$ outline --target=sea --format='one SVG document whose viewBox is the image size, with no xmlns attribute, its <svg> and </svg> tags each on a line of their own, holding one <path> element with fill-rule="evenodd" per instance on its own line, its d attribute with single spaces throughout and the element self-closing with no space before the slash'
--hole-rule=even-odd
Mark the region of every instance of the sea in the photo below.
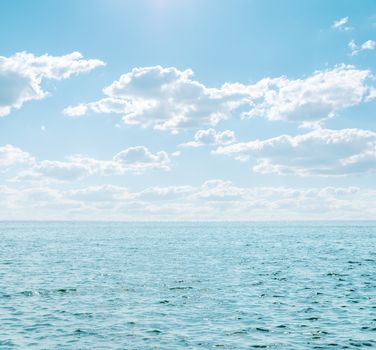
<svg viewBox="0 0 376 350">
<path fill-rule="evenodd" d="M 12 222 L 0 222 L 0 349 L 164 349 L 343 349 L 376 348 L 376 222 L 212 222 L 208 223 L 174 222 L 125 223 L 115 222 Z"/>
</svg>

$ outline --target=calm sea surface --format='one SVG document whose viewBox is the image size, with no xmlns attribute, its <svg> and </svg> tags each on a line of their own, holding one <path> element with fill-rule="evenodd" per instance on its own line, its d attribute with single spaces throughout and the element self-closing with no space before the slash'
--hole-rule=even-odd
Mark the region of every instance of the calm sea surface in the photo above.
<svg viewBox="0 0 376 350">
<path fill-rule="evenodd" d="M 246 349 L 257 348 L 280 349 L 341 349 L 376 348 L 376 223 L 209 223 L 94 223 L 0 222 L 0 349 Z"/>
</svg>

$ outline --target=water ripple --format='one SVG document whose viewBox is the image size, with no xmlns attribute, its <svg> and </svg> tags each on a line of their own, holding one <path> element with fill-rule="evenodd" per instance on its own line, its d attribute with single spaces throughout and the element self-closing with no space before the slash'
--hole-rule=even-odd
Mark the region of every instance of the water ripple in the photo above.
<svg viewBox="0 0 376 350">
<path fill-rule="evenodd" d="M 176 223 L 129 224 L 113 223 L 85 223 L 1 222 L 0 227 L 0 350 L 23 349 L 220 349 L 339 349 L 376 348 L 376 252 L 376 225 L 372 223 L 257 223 L 208 223 L 204 224 Z"/>
</svg>

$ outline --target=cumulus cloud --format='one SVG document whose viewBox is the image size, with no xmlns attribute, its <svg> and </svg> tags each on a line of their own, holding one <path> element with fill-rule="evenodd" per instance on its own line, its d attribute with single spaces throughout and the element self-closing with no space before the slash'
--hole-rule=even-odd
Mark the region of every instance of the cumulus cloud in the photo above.
<svg viewBox="0 0 376 350">
<path fill-rule="evenodd" d="M 158 169 L 166 171 L 170 170 L 170 156 L 164 151 L 153 153 L 143 146 L 137 146 L 128 148 L 116 154 L 109 160 L 103 160 L 97 159 L 84 155 L 73 155 L 68 157 L 62 161 L 50 160 L 34 161 L 31 167 L 19 172 L 17 176 L 12 180 L 17 181 L 46 181 L 50 180 L 65 181 L 70 181 L 82 179 L 91 175 L 121 175 L 128 172 L 132 173 L 141 174 L 148 170 Z M 27 153 L 23 154 L 21 150 L 16 149 L 18 153 L 13 152 L 20 159 L 27 159 Z"/>
<path fill-rule="evenodd" d="M 236 92 L 226 91 L 222 88 L 208 88 L 201 83 L 192 79 L 193 73 L 190 69 L 182 71 L 174 67 L 166 68 L 159 66 L 135 68 L 130 72 L 123 75 L 103 90 L 106 97 L 98 101 L 86 104 L 81 104 L 77 106 L 70 106 L 65 109 L 64 113 L 71 116 L 79 116 L 91 111 L 99 113 L 115 113 L 122 114 L 124 123 L 131 124 L 136 124 L 146 127 L 177 132 L 180 128 L 193 127 L 201 125 L 215 125 L 221 120 L 227 119 L 234 110 L 246 101 L 246 96 Z"/>
<path fill-rule="evenodd" d="M 81 116 L 91 111 L 97 113 L 113 113 L 122 115 L 124 123 L 165 130 L 175 133 L 184 128 L 197 128 L 207 125 L 213 126 L 237 112 L 244 118 L 261 117 L 271 120 L 284 120 L 297 122 L 302 124 L 317 123 L 333 116 L 338 112 L 348 107 L 354 106 L 369 100 L 368 96 L 372 86 L 368 83 L 372 76 L 370 70 L 361 70 L 349 65 L 340 65 L 331 70 L 318 71 L 303 79 L 290 79 L 283 77 L 262 79 L 254 84 L 246 85 L 239 83 L 226 83 L 218 88 L 208 87 L 192 78 L 193 72 L 189 70 L 181 71 L 174 67 L 164 68 L 160 66 L 140 68 L 136 68 L 102 90 L 106 97 L 98 101 L 66 107 L 64 114 L 71 116 Z"/>
<path fill-rule="evenodd" d="M 367 84 L 367 80 L 372 78 L 372 73 L 368 70 L 359 70 L 350 65 L 340 65 L 331 70 L 318 71 L 304 79 L 290 80 L 284 77 L 273 79 L 268 79 L 264 81 L 266 88 L 262 97 L 255 101 L 250 111 L 243 114 L 243 116 L 248 117 L 263 116 L 270 120 L 282 120 L 299 122 L 303 124 L 316 123 L 332 117 L 338 112 L 346 108 L 357 105 L 368 100 L 371 87 Z"/>
<path fill-rule="evenodd" d="M 158 152 L 155 154 L 151 153 L 146 147 L 142 146 L 138 146 L 134 147 L 131 147 L 116 154 L 113 159 L 116 162 L 122 165 L 130 167 L 137 172 L 141 167 L 141 171 L 145 166 L 156 165 L 159 167 L 167 167 L 170 161 L 167 153 L 163 151 Z"/>
<path fill-rule="evenodd" d="M 239 143 L 219 148 L 213 153 L 233 156 L 239 160 L 246 161 L 252 159 L 258 163 L 252 170 L 262 173 L 293 174 L 304 176 L 309 175 L 336 176 L 375 171 L 376 167 L 376 133 L 371 131 L 358 129 L 349 129 L 335 130 L 319 128 L 305 134 L 295 136 L 283 135 L 268 139 Z"/>
<path fill-rule="evenodd" d="M 6 145 L 1 147 L 0 148 L 0 169 L 8 168 L 14 165 L 18 164 L 29 163 L 33 162 L 34 158 L 27 152 L 26 152 L 19 148 L 13 146 L 9 144 Z"/>
<path fill-rule="evenodd" d="M 197 131 L 194 136 L 194 140 L 187 143 L 182 144 L 179 146 L 186 147 L 199 147 L 207 145 L 227 145 L 232 143 L 236 140 L 234 131 L 226 130 L 222 132 L 218 132 L 211 128 L 210 129 L 202 130 Z"/>
<path fill-rule="evenodd" d="M 372 40 L 365 41 L 364 43 L 359 46 L 359 45 L 355 44 L 357 43 L 353 40 L 351 40 L 348 45 L 351 51 L 351 55 L 354 56 L 358 54 L 360 52 L 366 50 L 374 50 L 376 46 L 376 42 Z"/>
<path fill-rule="evenodd" d="M 334 29 L 340 30 L 347 31 L 352 29 L 352 27 L 347 26 L 349 19 L 349 17 L 347 16 L 335 21 L 334 22 L 332 26 L 333 30 Z"/>
<path fill-rule="evenodd" d="M 44 91 L 41 85 L 44 80 L 61 80 L 66 79 L 74 75 L 87 72 L 97 67 L 104 65 L 104 62 L 94 59 L 85 60 L 79 52 L 74 52 L 70 54 L 62 56 L 52 56 L 47 54 L 40 56 L 36 56 L 30 53 L 25 52 L 21 52 L 9 57 L 0 56 L 0 117 L 8 115 L 14 108 L 19 109 L 26 101 L 42 99 L 48 95 L 48 92 Z"/>
</svg>

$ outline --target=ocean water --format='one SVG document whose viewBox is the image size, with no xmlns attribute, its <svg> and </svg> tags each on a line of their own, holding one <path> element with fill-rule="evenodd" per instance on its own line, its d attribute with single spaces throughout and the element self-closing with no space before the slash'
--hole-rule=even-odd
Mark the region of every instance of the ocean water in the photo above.
<svg viewBox="0 0 376 350">
<path fill-rule="evenodd" d="M 256 348 L 279 349 L 341 349 L 376 348 L 376 224 L 364 222 L 332 223 L 146 223 L 0 222 L 0 349 L 249 349 Z"/>
</svg>

